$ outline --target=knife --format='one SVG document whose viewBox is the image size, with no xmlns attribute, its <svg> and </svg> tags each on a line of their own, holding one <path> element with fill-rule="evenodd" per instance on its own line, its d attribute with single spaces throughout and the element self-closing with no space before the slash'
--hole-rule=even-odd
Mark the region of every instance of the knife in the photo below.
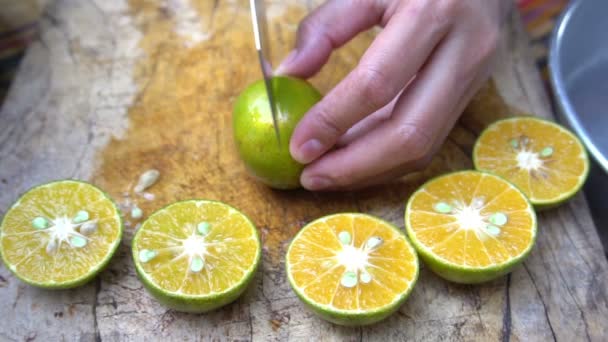
<svg viewBox="0 0 608 342">
<path fill-rule="evenodd" d="M 272 88 L 272 84 L 271 80 L 272 74 L 272 69 L 269 60 L 267 59 L 270 55 L 269 51 L 267 35 L 267 25 L 265 13 L 265 9 L 263 0 L 250 0 L 250 6 L 253 28 L 255 44 L 259 59 L 259 61 L 263 76 L 267 95 L 271 111 L 274 129 L 278 144 L 280 141 L 280 135 L 277 117 L 277 110 L 275 104 Z"/>
</svg>

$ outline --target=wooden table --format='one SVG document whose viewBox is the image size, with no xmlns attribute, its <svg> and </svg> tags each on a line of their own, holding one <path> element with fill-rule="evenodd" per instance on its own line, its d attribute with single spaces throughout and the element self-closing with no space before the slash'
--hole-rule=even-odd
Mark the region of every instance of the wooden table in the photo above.
<svg viewBox="0 0 608 342">
<path fill-rule="evenodd" d="M 429 168 L 423 173 L 411 175 L 390 185 L 355 193 L 316 194 L 303 191 L 281 192 L 270 190 L 249 179 L 235 153 L 231 135 L 231 107 L 237 93 L 260 76 L 252 45 L 248 10 L 243 1 L 130 0 L 57 0 L 47 9 L 41 21 L 41 37 L 29 49 L 0 116 L 0 214 L 28 187 L 47 180 L 70 177 L 90 180 L 110 193 L 124 207 L 128 200 L 137 201 L 147 214 L 174 200 L 197 197 L 222 200 L 242 209 L 258 225 L 264 240 L 263 266 L 243 298 L 221 310 L 205 315 L 183 314 L 162 308 L 145 292 L 135 274 L 129 251 L 130 239 L 138 223 L 127 218 L 124 242 L 107 270 L 91 283 L 75 290 L 51 292 L 26 286 L 0 266 L 0 340 L 98 340 L 281 340 L 286 339 L 335 340 L 563 340 L 608 340 L 608 266 L 585 200 L 581 195 L 559 208 L 541 213 L 537 244 L 528 260 L 510 275 L 480 286 L 461 286 L 445 282 L 423 267 L 420 279 L 407 303 L 387 321 L 366 328 L 344 328 L 327 323 L 308 312 L 291 291 L 285 277 L 283 259 L 287 242 L 304 223 L 327 213 L 356 210 L 378 215 L 403 227 L 404 200 L 425 180 L 444 171 L 471 167 L 470 152 L 476 135 L 486 124 L 498 118 L 527 111 L 550 118 L 550 106 L 527 49 L 527 39 L 514 13 L 502 41 L 495 74 L 475 99 Z M 297 21 L 315 5 L 308 1 L 276 1 L 270 8 L 274 43 L 273 60 L 278 61 L 292 45 Z M 355 64 L 373 35 L 370 31 L 335 53 L 327 66 L 312 82 L 325 93 Z M 162 171 L 161 181 L 149 190 L 156 196 L 150 201 L 133 195 L 130 189 L 142 171 L 154 167 Z"/>
</svg>

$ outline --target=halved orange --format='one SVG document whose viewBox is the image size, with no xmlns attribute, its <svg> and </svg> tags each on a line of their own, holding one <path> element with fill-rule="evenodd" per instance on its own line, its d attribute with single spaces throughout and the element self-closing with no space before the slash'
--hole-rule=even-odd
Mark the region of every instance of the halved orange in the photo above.
<svg viewBox="0 0 608 342">
<path fill-rule="evenodd" d="M 585 182 L 589 168 L 589 163 L 586 151 L 577 137 L 566 129 L 552 122 L 532 117 L 516 117 L 495 122 L 482 132 L 475 145 L 473 155 L 475 168 L 481 171 L 486 171 L 499 175 L 516 185 L 530 200 L 538 208 L 549 207 L 562 203 L 577 193 Z"/>
<path fill-rule="evenodd" d="M 132 252 L 137 272 L 145 287 L 161 304 L 179 311 L 190 312 L 205 312 L 218 308 L 235 300 L 243 293 L 252 280 L 260 263 L 261 251 L 259 236 L 255 226 L 243 213 L 224 203 L 206 200 L 188 200 L 174 203 L 153 213 L 142 225 L 134 236 L 132 243 Z"/>
<path fill-rule="evenodd" d="M 6 213 L 0 227 L 0 254 L 6 266 L 19 278 L 28 284 L 40 287 L 57 289 L 70 288 L 83 284 L 94 277 L 109 261 L 115 252 L 120 242 L 122 233 L 122 225 L 118 209 L 106 194 L 91 184 L 70 180 L 63 180 L 36 186 L 25 193 Z"/>
<path fill-rule="evenodd" d="M 477 283 L 487 281 L 508 273 L 525 259 L 533 247 L 537 231 L 536 215 L 532 206 L 524 194 L 513 185 L 495 175 L 474 171 L 462 171 L 438 177 L 425 184 L 412 195 L 407 204 L 405 215 L 405 222 L 407 233 L 420 256 L 431 270 L 446 279 L 460 283 Z"/>
<path fill-rule="evenodd" d="M 333 323 L 345 325 L 360 325 L 369 324 L 382 320 L 397 310 L 409 295 L 416 282 L 418 275 L 418 261 L 416 253 L 407 240 L 404 234 L 391 224 L 378 218 L 363 214 L 343 213 L 320 218 L 306 225 L 295 237 L 289 247 L 286 257 L 286 268 L 288 278 L 292 287 L 299 298 L 321 317 Z"/>
</svg>

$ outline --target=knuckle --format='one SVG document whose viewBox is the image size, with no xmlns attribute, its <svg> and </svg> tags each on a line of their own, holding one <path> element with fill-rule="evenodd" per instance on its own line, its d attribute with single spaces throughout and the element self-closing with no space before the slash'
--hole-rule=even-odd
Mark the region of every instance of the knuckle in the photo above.
<svg viewBox="0 0 608 342">
<path fill-rule="evenodd" d="M 408 159 L 416 164 L 419 163 L 425 164 L 425 161 L 430 158 L 432 150 L 433 142 L 431 136 L 418 126 L 413 124 L 402 124 L 397 130 L 399 147 L 408 154 Z"/>
<path fill-rule="evenodd" d="M 298 26 L 297 32 L 297 36 L 302 38 L 305 37 L 310 36 L 317 28 L 318 30 L 318 25 L 316 21 L 313 16 L 308 16 L 302 20 Z"/>
<path fill-rule="evenodd" d="M 453 21 L 456 16 L 460 15 L 462 10 L 464 1 L 460 0 L 440 0 L 436 2 L 435 9 L 431 11 L 432 15 L 433 21 L 436 27 L 443 28 L 449 26 Z"/>
<path fill-rule="evenodd" d="M 489 63 L 497 50 L 500 34 L 498 29 L 486 31 L 481 38 L 476 40 L 472 49 L 468 50 L 468 57 L 460 69 L 456 71 L 456 77 L 458 81 L 465 82 L 471 81 L 471 79 L 477 75 L 479 70 Z"/>
<path fill-rule="evenodd" d="M 333 137 L 338 137 L 344 133 L 342 126 L 335 116 L 331 114 L 327 110 L 323 108 L 319 108 L 319 109 L 315 117 L 317 125 L 329 135 Z"/>
<path fill-rule="evenodd" d="M 399 91 L 385 74 L 377 68 L 368 66 L 360 67 L 356 79 L 359 84 L 361 95 L 364 99 L 371 103 L 374 108 L 380 108 L 390 101 Z"/>
</svg>

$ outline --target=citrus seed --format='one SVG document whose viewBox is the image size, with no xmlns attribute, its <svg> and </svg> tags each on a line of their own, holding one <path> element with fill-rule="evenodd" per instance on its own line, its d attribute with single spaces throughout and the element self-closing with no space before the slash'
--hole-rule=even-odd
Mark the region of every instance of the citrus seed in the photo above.
<svg viewBox="0 0 608 342">
<path fill-rule="evenodd" d="M 436 203 L 434 207 L 435 211 L 444 214 L 448 214 L 452 212 L 453 208 L 448 204 L 444 202 L 438 202 L 440 203 Z"/>
<path fill-rule="evenodd" d="M 70 239 L 70 243 L 73 247 L 80 248 L 81 248 L 87 245 L 87 240 L 84 238 L 80 236 L 72 236 Z"/>
<path fill-rule="evenodd" d="M 85 235 L 89 235 L 93 233 L 97 230 L 97 222 L 95 221 L 84 222 L 80 227 L 80 233 L 84 234 Z"/>
<path fill-rule="evenodd" d="M 349 245 L 351 242 L 352 238 L 350 233 L 345 231 L 341 231 L 338 235 L 338 239 L 339 239 L 342 245 Z"/>
<path fill-rule="evenodd" d="M 554 149 L 551 147 L 546 147 L 542 149 L 540 153 L 541 157 L 545 157 L 543 158 L 549 157 L 553 155 Z"/>
<path fill-rule="evenodd" d="M 79 210 L 81 211 L 78 211 L 72 220 L 75 223 L 82 223 L 88 220 L 89 220 L 89 214 L 88 212 L 84 210 Z"/>
<path fill-rule="evenodd" d="M 204 265 L 204 260 L 201 258 L 197 256 L 193 258 L 190 264 L 190 270 L 193 272 L 197 273 L 199 272 L 203 269 Z"/>
<path fill-rule="evenodd" d="M 512 139 L 509 141 L 509 145 L 510 144 L 512 148 L 517 149 L 519 146 L 519 141 L 516 139 Z"/>
<path fill-rule="evenodd" d="M 341 285 L 348 288 L 351 288 L 357 285 L 358 279 L 357 281 L 357 276 L 356 272 L 348 271 L 343 274 L 343 275 L 341 279 Z"/>
<path fill-rule="evenodd" d="M 135 193 L 140 193 L 155 184 L 158 179 L 160 175 L 159 171 L 155 169 L 152 169 L 145 171 L 140 177 L 137 184 L 134 188 Z"/>
<path fill-rule="evenodd" d="M 367 284 L 371 282 L 372 281 L 372 277 L 369 273 L 365 272 L 362 272 L 359 277 L 361 282 L 365 284 Z"/>
<path fill-rule="evenodd" d="M 142 263 L 146 263 L 150 261 L 156 257 L 157 255 L 156 251 L 145 249 L 144 249 L 139 252 L 139 259 Z"/>
<path fill-rule="evenodd" d="M 479 209 L 483 207 L 485 203 L 485 201 L 484 197 L 477 197 L 473 199 L 472 204 L 473 208 L 475 209 Z"/>
<path fill-rule="evenodd" d="M 46 253 L 50 255 L 51 255 L 56 251 L 57 247 L 57 243 L 55 239 L 54 238 L 50 240 L 46 247 Z"/>
<path fill-rule="evenodd" d="M 381 245 L 383 242 L 382 238 L 374 236 L 368 239 L 366 243 L 366 248 L 369 249 L 374 249 Z"/>
<path fill-rule="evenodd" d="M 200 222 L 197 226 L 197 230 L 200 235 L 207 235 L 209 232 L 211 227 L 209 223 L 207 222 Z"/>
<path fill-rule="evenodd" d="M 136 206 L 132 208 L 131 213 L 131 218 L 135 219 L 139 219 L 143 216 L 143 212 L 142 209 Z"/>
<path fill-rule="evenodd" d="M 501 212 L 497 212 L 490 216 L 489 220 L 493 225 L 502 226 L 503 226 L 507 223 L 508 219 L 507 215 Z"/>
<path fill-rule="evenodd" d="M 36 217 L 36 218 L 32 220 L 32 225 L 35 229 L 39 229 L 39 230 L 48 228 L 49 227 L 49 223 L 48 220 L 42 217 Z"/>
<path fill-rule="evenodd" d="M 495 237 L 499 235 L 501 231 L 499 227 L 493 225 L 489 225 L 487 226 L 486 227 L 486 232 L 490 235 Z"/>
</svg>

